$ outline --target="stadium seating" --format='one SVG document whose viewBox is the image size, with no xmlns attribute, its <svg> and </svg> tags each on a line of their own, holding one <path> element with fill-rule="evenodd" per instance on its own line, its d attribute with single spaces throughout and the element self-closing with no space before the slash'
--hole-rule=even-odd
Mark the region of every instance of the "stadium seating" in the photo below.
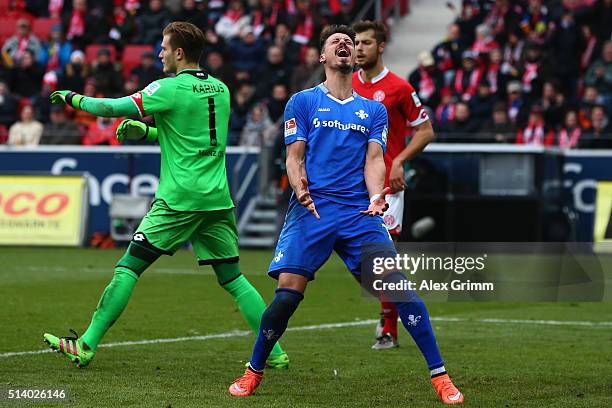
<svg viewBox="0 0 612 408">
<path fill-rule="evenodd" d="M 61 24 L 61 20 L 56 18 L 38 18 L 33 21 L 32 26 L 32 33 L 36 36 L 41 40 L 48 40 L 50 32 L 52 27 L 57 24 Z"/>
<path fill-rule="evenodd" d="M 128 45 L 124 48 L 121 61 L 123 70 L 122 72 L 125 79 L 127 77 L 133 68 L 140 64 L 141 58 L 143 53 L 149 51 L 154 53 L 154 48 L 149 45 Z"/>
<path fill-rule="evenodd" d="M 108 49 L 112 55 L 110 57 L 111 61 L 116 61 L 117 56 L 117 52 L 115 46 L 111 44 L 92 44 L 87 46 L 85 50 L 86 60 L 89 64 L 93 62 L 97 59 L 97 54 L 100 49 Z"/>
<path fill-rule="evenodd" d="M 0 17 L 0 43 L 2 44 L 10 37 L 15 34 L 16 27 L 16 23 L 17 19 L 13 17 Z"/>
</svg>

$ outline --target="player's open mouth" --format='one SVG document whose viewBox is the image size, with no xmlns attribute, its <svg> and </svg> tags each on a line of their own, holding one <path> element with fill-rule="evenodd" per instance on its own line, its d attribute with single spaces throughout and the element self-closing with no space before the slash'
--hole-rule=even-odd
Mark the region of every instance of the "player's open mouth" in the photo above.
<svg viewBox="0 0 612 408">
<path fill-rule="evenodd" d="M 336 50 L 336 55 L 339 57 L 350 57 L 350 52 L 347 48 L 341 47 L 343 48 L 338 48 L 337 52 Z"/>
</svg>

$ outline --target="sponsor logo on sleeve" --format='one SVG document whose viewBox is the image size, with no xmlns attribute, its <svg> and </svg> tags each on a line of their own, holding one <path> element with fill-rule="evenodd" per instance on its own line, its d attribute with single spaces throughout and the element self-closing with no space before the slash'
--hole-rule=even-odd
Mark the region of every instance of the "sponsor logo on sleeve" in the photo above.
<svg viewBox="0 0 612 408">
<path fill-rule="evenodd" d="M 412 96 L 414 102 L 416 107 L 420 107 L 422 104 L 416 92 L 412 92 L 411 96 Z"/>
<path fill-rule="evenodd" d="M 297 132 L 297 127 L 295 118 L 288 119 L 290 120 L 285 121 L 285 125 L 284 130 L 285 128 L 284 134 L 285 138 L 296 134 Z"/>
<path fill-rule="evenodd" d="M 156 91 L 160 89 L 161 86 L 156 82 L 151 82 L 144 90 L 144 91 L 148 96 L 152 96 Z"/>
<path fill-rule="evenodd" d="M 385 126 L 381 134 L 382 141 L 386 144 L 387 142 L 388 134 L 388 130 L 387 126 Z"/>
</svg>

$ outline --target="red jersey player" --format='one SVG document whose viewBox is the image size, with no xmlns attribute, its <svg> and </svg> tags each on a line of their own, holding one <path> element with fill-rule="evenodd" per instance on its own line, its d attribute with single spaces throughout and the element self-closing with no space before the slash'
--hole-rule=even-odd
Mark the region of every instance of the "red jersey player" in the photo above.
<svg viewBox="0 0 612 408">
<path fill-rule="evenodd" d="M 357 56 L 356 62 L 362 68 L 353 74 L 353 89 L 361 96 L 381 102 L 388 109 L 389 131 L 385 158 L 386 168 L 385 186 L 390 186 L 394 194 L 386 196 L 389 207 L 384 216 L 385 224 L 394 240 L 398 239 L 401 231 L 403 214 L 405 178 L 404 173 L 404 163 L 420 153 L 434 138 L 434 132 L 430 120 L 415 91 L 411 85 L 384 66 L 382 55 L 386 45 L 387 35 L 385 26 L 380 22 L 362 21 L 355 24 L 353 28 L 357 34 L 355 43 Z M 394 304 L 389 302 L 381 302 L 382 316 L 381 322 L 377 328 L 377 342 L 371 347 L 375 349 L 384 349 L 397 347 L 397 325 L 398 313 Z M 406 146 L 407 126 L 416 129 L 410 143 Z"/>
</svg>

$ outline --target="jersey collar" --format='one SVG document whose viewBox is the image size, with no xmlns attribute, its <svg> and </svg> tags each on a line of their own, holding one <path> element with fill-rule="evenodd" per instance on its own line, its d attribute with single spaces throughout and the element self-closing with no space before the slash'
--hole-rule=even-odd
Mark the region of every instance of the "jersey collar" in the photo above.
<svg viewBox="0 0 612 408">
<path fill-rule="evenodd" d="M 181 74 L 189 74 L 199 79 L 203 80 L 207 79 L 209 75 L 207 73 L 200 69 L 191 68 L 187 68 L 180 71 L 175 75 L 177 76 Z"/>
<path fill-rule="evenodd" d="M 341 104 L 345 104 L 350 102 L 354 100 L 357 94 L 353 89 L 352 93 L 352 96 L 346 99 L 342 100 L 339 99 L 331 95 L 329 89 L 323 84 L 325 83 L 319 83 L 318 88 L 323 92 L 331 99 Z"/>
<path fill-rule="evenodd" d="M 389 73 L 389 69 L 386 67 L 384 67 L 383 71 L 373 78 L 371 82 L 373 84 L 381 80 Z M 365 84 L 366 82 L 362 77 L 362 70 L 358 70 L 358 77 L 361 82 Z"/>
</svg>

